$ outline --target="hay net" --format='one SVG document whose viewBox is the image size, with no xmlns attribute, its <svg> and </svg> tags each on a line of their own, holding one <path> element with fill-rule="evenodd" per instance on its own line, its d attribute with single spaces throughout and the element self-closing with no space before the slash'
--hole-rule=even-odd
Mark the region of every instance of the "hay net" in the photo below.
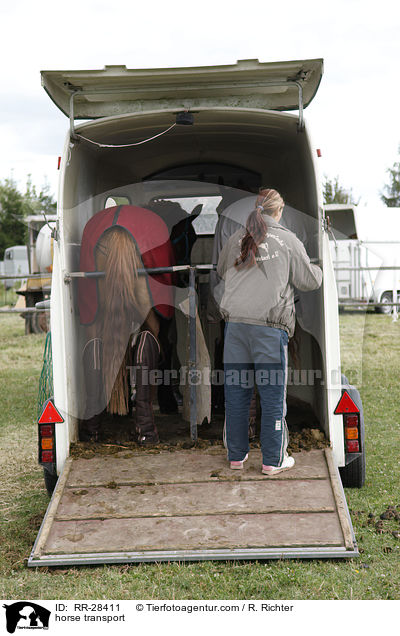
<svg viewBox="0 0 400 636">
<path fill-rule="evenodd" d="M 39 419 L 42 413 L 46 400 L 53 396 L 53 375 L 52 356 L 51 333 L 50 330 L 46 337 L 44 349 L 42 370 L 39 381 L 38 399 L 37 408 L 37 419 Z"/>
</svg>

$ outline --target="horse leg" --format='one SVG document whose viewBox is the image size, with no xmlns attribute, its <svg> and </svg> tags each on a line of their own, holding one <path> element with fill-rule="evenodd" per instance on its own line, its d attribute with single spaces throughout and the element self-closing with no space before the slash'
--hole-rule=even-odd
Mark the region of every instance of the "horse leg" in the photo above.
<svg viewBox="0 0 400 636">
<path fill-rule="evenodd" d="M 165 414 L 178 412 L 178 406 L 171 383 L 170 378 L 166 379 L 165 376 L 165 372 L 171 370 L 172 364 L 172 347 L 169 340 L 169 336 L 170 322 L 166 320 L 162 320 L 160 326 L 159 338 L 161 351 L 160 369 L 163 373 L 163 382 L 158 387 L 157 395 L 160 409 L 160 412 Z"/>
<path fill-rule="evenodd" d="M 160 320 L 153 309 L 151 309 L 148 314 L 144 322 L 144 329 L 147 330 L 151 331 L 152 334 L 157 338 L 158 338 L 160 330 Z"/>
<path fill-rule="evenodd" d="M 138 443 L 142 445 L 155 444 L 159 443 L 159 438 L 157 429 L 155 424 L 152 403 L 152 388 L 149 375 L 158 368 L 158 362 L 160 351 L 160 347 L 157 339 L 150 331 L 145 330 L 140 333 L 136 343 L 134 354 L 134 373 L 131 379 L 135 385 L 131 387 L 135 393 L 135 397 L 136 409 L 134 418 Z"/>
</svg>

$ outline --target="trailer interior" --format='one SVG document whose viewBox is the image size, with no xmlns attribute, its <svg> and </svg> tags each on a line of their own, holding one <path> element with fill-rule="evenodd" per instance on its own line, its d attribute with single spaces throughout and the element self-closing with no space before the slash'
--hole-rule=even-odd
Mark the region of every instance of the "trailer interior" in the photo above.
<svg viewBox="0 0 400 636">
<path fill-rule="evenodd" d="M 265 113 L 228 112 L 218 113 L 201 112 L 194 114 L 194 125 L 177 127 L 155 141 L 128 148 L 105 148 L 96 146 L 80 138 L 72 144 L 69 163 L 62 188 L 66 272 L 79 271 L 79 252 L 83 228 L 91 216 L 112 202 L 127 203 L 146 207 L 153 198 L 178 201 L 189 213 L 198 201 L 204 206 L 194 225 L 197 236 L 191 252 L 191 266 L 212 264 L 213 235 L 218 218 L 217 208 L 223 199 L 248 195 L 267 183 L 281 192 L 287 204 L 296 209 L 300 220 L 308 229 L 307 249 L 311 259 L 319 260 L 318 204 L 313 163 L 307 160 L 310 154 L 307 135 L 297 133 L 295 116 L 271 113 L 267 125 Z M 297 309 L 296 343 L 298 350 L 298 360 L 289 362 L 293 379 L 288 389 L 289 414 L 288 425 L 294 429 L 308 419 L 314 428 L 320 428 L 329 441 L 325 412 L 326 406 L 320 386 L 323 381 L 321 291 L 304 295 L 299 293 Z M 147 115 L 122 117 L 90 123 L 78 130 L 82 136 L 102 144 L 125 145 L 151 136 L 156 128 L 167 128 L 174 116 L 171 112 Z M 76 343 L 70 357 L 69 377 L 76 387 L 71 393 L 77 402 L 69 404 L 69 410 L 78 418 L 83 407 L 79 358 L 82 350 L 84 335 L 77 312 L 75 280 L 70 286 L 70 297 L 74 334 L 70 341 Z M 207 308 L 209 271 L 197 274 L 196 288 L 199 305 L 198 310 L 211 364 L 213 366 L 217 341 L 220 337 L 220 325 L 207 322 Z M 77 440 L 77 430 L 70 430 L 71 441 Z"/>
</svg>

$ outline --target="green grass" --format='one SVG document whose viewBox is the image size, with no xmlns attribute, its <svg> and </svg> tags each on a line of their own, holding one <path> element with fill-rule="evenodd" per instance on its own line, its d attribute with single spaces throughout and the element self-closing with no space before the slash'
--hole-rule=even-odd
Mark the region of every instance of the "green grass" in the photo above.
<svg viewBox="0 0 400 636">
<path fill-rule="evenodd" d="M 400 505 L 399 479 L 400 475 L 399 451 L 400 393 L 400 322 L 394 324 L 390 317 L 370 314 L 347 313 L 341 316 L 341 330 L 343 369 L 349 379 L 360 385 L 366 419 L 367 477 L 365 487 L 359 490 L 347 489 L 346 493 L 361 558 L 342 561 L 321 561 L 219 562 L 155 564 L 69 568 L 27 569 L 27 560 L 48 503 L 41 471 L 37 464 L 36 416 L 36 398 L 45 336 L 24 336 L 24 321 L 16 316 L 2 316 L 0 322 L 0 504 L 2 518 L 0 544 L 0 597 L 16 599 L 32 598 L 37 599 L 262 599 L 398 599 L 400 595 L 400 574 L 398 565 L 400 542 L 391 533 L 400 529 L 399 521 L 383 521 L 383 531 L 380 535 L 368 515 L 373 514 L 377 520 L 389 505 Z"/>
<path fill-rule="evenodd" d="M 14 306 L 19 297 L 16 293 L 16 288 L 20 288 L 20 283 L 14 287 L 7 289 L 4 284 L 0 282 L 0 307 L 5 306 Z"/>
</svg>

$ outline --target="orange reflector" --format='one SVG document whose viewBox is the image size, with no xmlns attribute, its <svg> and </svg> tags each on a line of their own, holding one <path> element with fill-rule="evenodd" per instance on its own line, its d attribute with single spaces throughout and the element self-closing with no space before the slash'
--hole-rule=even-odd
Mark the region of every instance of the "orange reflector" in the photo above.
<svg viewBox="0 0 400 636">
<path fill-rule="evenodd" d="M 47 450 L 54 448 L 53 447 L 53 439 L 51 438 L 43 438 L 41 441 L 41 445 L 42 449 Z"/>
<path fill-rule="evenodd" d="M 346 442 L 347 450 L 349 452 L 359 452 L 359 444 L 358 440 L 350 440 Z"/>
<path fill-rule="evenodd" d="M 358 428 L 352 427 L 345 427 L 345 435 L 346 439 L 358 439 Z"/>
<path fill-rule="evenodd" d="M 336 414 L 359 413 L 359 409 L 353 401 L 347 391 L 344 391 L 334 412 Z"/>
</svg>

